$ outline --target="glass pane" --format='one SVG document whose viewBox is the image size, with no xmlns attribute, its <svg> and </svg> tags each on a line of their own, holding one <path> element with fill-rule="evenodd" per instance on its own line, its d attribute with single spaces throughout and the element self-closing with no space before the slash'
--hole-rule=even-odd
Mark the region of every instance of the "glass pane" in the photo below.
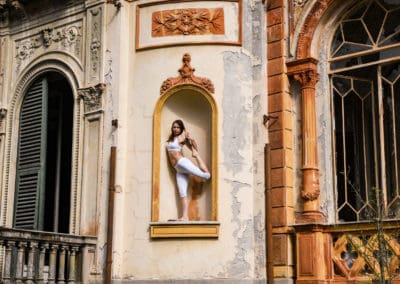
<svg viewBox="0 0 400 284">
<path fill-rule="evenodd" d="M 369 31 L 372 36 L 374 42 L 376 42 L 378 36 L 382 25 L 382 22 L 384 18 L 386 13 L 380 5 L 379 5 L 375 2 L 373 2 L 368 8 L 363 18 L 363 20 Z"/>
<path fill-rule="evenodd" d="M 396 174 L 395 170 L 396 164 L 396 151 L 394 143 L 395 143 L 393 132 L 394 123 L 393 110 L 394 104 L 392 94 L 392 88 L 390 84 L 383 82 L 382 86 L 383 94 L 383 107 L 384 115 L 383 115 L 385 150 L 386 179 L 386 185 L 388 193 L 387 196 L 389 203 L 396 195 Z"/>
<path fill-rule="evenodd" d="M 358 96 L 354 92 L 350 92 L 344 99 L 345 134 L 346 169 L 347 171 L 348 201 L 352 206 L 358 210 L 364 205 L 366 198 L 366 192 L 364 176 L 364 148 L 363 129 L 362 102 Z"/>
<path fill-rule="evenodd" d="M 400 74 L 400 65 L 395 66 L 391 65 L 387 65 L 387 66 L 382 67 L 382 76 L 386 79 L 392 83 L 396 81 L 399 78 Z"/>
<path fill-rule="evenodd" d="M 358 95 L 362 98 L 364 98 L 369 95 L 371 94 L 371 90 L 372 90 L 371 86 L 371 82 L 362 80 L 354 80 L 353 85 L 354 85 L 354 89 Z"/>
<path fill-rule="evenodd" d="M 340 210 L 339 213 L 339 221 L 353 221 L 357 220 L 357 215 L 354 211 L 353 209 L 348 206 L 346 206 Z"/>
<path fill-rule="evenodd" d="M 365 11 L 367 4 L 367 2 L 365 2 L 359 6 L 346 17 L 348 19 L 360 19 L 363 15 Z"/>
<path fill-rule="evenodd" d="M 390 10 L 396 8 L 398 8 L 400 5 L 399 1 L 397 0 L 380 0 L 379 2 L 381 3 L 384 8 L 385 6 L 385 9 Z"/>
<path fill-rule="evenodd" d="M 345 41 L 350 42 L 371 45 L 372 43 L 366 31 L 364 26 L 360 20 L 352 20 L 343 23 L 343 28 Z"/>
<path fill-rule="evenodd" d="M 335 34 L 332 41 L 331 48 L 331 56 L 335 56 L 335 53 L 340 45 L 343 43 L 343 40 L 341 26 L 339 26 L 335 33 Z"/>
<path fill-rule="evenodd" d="M 400 28 L 400 9 L 398 9 L 388 13 L 387 17 L 383 26 L 383 29 L 382 34 L 380 38 L 380 43 L 382 43 L 385 39 L 394 34 L 399 32 Z M 395 40 L 397 39 L 396 37 L 391 40 L 387 42 L 393 43 L 399 42 Z"/>
<path fill-rule="evenodd" d="M 364 124 L 365 146 L 365 152 L 366 158 L 365 162 L 366 188 L 369 191 L 376 186 L 375 166 L 376 166 L 374 153 L 375 155 L 374 141 L 373 136 L 374 138 L 374 130 L 373 125 L 374 121 L 373 110 L 373 98 L 372 94 L 365 97 L 363 106 L 364 114 Z M 373 87 L 369 83 L 370 88 Z M 370 198 L 367 196 L 368 200 Z"/>
<path fill-rule="evenodd" d="M 342 100 L 341 95 L 334 91 L 334 98 L 333 98 L 335 117 L 335 135 L 336 141 L 335 145 L 336 155 L 336 165 L 337 187 L 338 193 L 337 202 L 338 208 L 344 204 L 346 200 L 345 198 L 346 194 L 345 182 L 344 159 L 343 135 L 342 122 L 342 114 L 343 116 L 342 107 Z"/>
<path fill-rule="evenodd" d="M 333 84 L 334 86 L 340 94 L 344 95 L 347 91 L 349 91 L 351 87 L 351 83 L 350 79 L 341 77 L 334 77 L 333 80 Z"/>
<path fill-rule="evenodd" d="M 400 216 L 400 199 L 396 199 L 390 206 L 388 209 L 388 217 L 391 218 L 399 218 Z"/>
</svg>

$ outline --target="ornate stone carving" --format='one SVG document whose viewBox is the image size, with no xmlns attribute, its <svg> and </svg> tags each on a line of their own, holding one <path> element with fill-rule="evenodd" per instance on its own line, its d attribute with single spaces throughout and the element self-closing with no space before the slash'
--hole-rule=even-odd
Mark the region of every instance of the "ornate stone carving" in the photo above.
<svg viewBox="0 0 400 284">
<path fill-rule="evenodd" d="M 224 25 L 224 12 L 223 8 L 216 8 L 212 9 L 189 9 L 169 10 L 154 12 L 152 15 L 152 36 L 157 37 L 177 35 L 192 35 L 221 34 L 225 34 Z"/>
<path fill-rule="evenodd" d="M 98 8 L 90 10 L 90 25 L 91 27 L 89 43 L 89 52 L 90 52 L 89 56 L 90 60 L 89 65 L 89 81 L 92 82 L 98 81 L 99 77 L 99 70 L 101 62 L 101 35 L 102 17 L 101 8 Z"/>
<path fill-rule="evenodd" d="M 72 50 L 79 58 L 81 51 L 81 40 L 82 36 L 81 31 L 81 26 L 77 24 L 65 27 L 55 28 L 46 28 L 42 30 L 37 34 L 30 38 L 17 41 L 16 44 L 16 53 L 17 69 L 18 71 L 23 61 L 25 60 L 38 49 L 41 47 L 45 48 L 49 48 L 57 43 L 60 44 L 63 49 Z"/>
<path fill-rule="evenodd" d="M 307 1 L 308 0 L 293 0 L 293 5 L 296 7 L 297 6 L 301 7 L 304 6 Z"/>
<path fill-rule="evenodd" d="M 98 111 L 102 109 L 102 96 L 105 90 L 106 86 L 106 85 L 102 83 L 98 84 L 93 87 L 82 88 L 78 90 L 79 97 L 84 100 L 85 109 L 85 113 L 94 111 Z"/>
<path fill-rule="evenodd" d="M 183 63 L 182 67 L 178 70 L 181 76 L 175 77 L 171 77 L 164 81 L 160 89 L 160 93 L 161 95 L 171 88 L 177 85 L 186 84 L 194 84 L 198 85 L 202 87 L 211 93 L 214 93 L 214 87 L 212 82 L 207 78 L 198 77 L 194 75 L 195 69 L 191 67 L 190 63 L 191 59 L 191 54 L 185 53 L 182 58 Z"/>
<path fill-rule="evenodd" d="M 294 79 L 300 83 L 302 87 L 310 87 L 315 88 L 315 84 L 316 84 L 319 78 L 319 77 L 318 73 L 314 70 L 307 70 L 302 72 L 296 73 L 293 75 Z"/>
<path fill-rule="evenodd" d="M 311 191 L 302 190 L 301 193 L 302 198 L 307 201 L 312 201 L 317 200 L 320 194 L 320 190 L 318 189 Z"/>
</svg>

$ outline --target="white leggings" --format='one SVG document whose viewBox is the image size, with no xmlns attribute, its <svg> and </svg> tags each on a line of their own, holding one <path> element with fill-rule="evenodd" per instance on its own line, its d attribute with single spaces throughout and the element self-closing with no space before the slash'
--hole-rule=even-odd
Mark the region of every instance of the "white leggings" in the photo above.
<svg viewBox="0 0 400 284">
<path fill-rule="evenodd" d="M 175 166 L 176 172 L 177 170 L 176 177 L 177 183 L 180 196 L 181 197 L 186 197 L 187 195 L 187 191 L 189 179 L 190 174 L 201 178 L 208 179 L 210 178 L 210 173 L 204 172 L 190 161 L 188 158 L 183 157 L 181 158 L 180 158 Z"/>
</svg>

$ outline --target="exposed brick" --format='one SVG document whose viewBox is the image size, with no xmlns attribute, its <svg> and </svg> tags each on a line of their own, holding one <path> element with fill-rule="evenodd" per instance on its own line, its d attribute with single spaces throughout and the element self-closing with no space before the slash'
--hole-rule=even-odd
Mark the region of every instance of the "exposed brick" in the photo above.
<svg viewBox="0 0 400 284">
<path fill-rule="evenodd" d="M 268 43 L 273 42 L 280 40 L 284 38 L 284 33 L 283 24 L 278 24 L 273 26 L 267 27 L 267 41 Z"/>
<path fill-rule="evenodd" d="M 283 57 L 279 57 L 279 58 L 272 59 L 268 61 L 268 66 L 267 75 L 270 76 L 281 74 L 285 71 L 285 67 Z"/>
<path fill-rule="evenodd" d="M 269 134 L 269 140 L 271 149 L 278 149 L 280 148 L 293 149 L 293 144 L 292 131 L 290 130 L 279 130 L 277 131 L 270 131 Z"/>
<path fill-rule="evenodd" d="M 268 59 L 271 59 L 281 57 L 284 55 L 284 42 L 282 39 L 281 41 L 277 41 L 273 42 L 267 44 L 267 55 Z"/>
<path fill-rule="evenodd" d="M 269 125 L 269 129 L 270 131 L 282 129 L 287 129 L 291 130 L 293 128 L 292 125 L 292 116 L 291 112 L 285 111 L 281 111 L 283 112 L 277 112 L 273 114 L 273 118 L 271 118 Z"/>
<path fill-rule="evenodd" d="M 286 216 L 286 207 L 277 207 L 271 209 L 271 214 L 270 219 L 273 227 L 278 227 L 285 226 L 287 225 Z"/>
<path fill-rule="evenodd" d="M 274 207 L 285 207 L 286 205 L 286 188 L 282 187 L 283 188 L 277 188 L 271 189 L 271 206 Z"/>
<path fill-rule="evenodd" d="M 274 75 L 276 76 L 272 76 L 268 77 L 268 92 L 269 94 L 278 93 L 283 91 L 283 75 Z"/>
<path fill-rule="evenodd" d="M 270 173 L 271 175 L 270 179 L 271 183 L 271 188 L 284 187 L 292 187 L 293 185 L 293 170 L 289 168 L 279 168 L 275 169 L 271 169 Z"/>
<path fill-rule="evenodd" d="M 288 236 L 286 235 L 273 235 L 272 239 L 273 247 L 273 257 L 272 257 L 274 265 L 287 265 L 288 263 Z"/>
<path fill-rule="evenodd" d="M 287 150 L 282 148 L 281 149 L 277 149 L 271 150 L 271 168 L 275 168 L 286 167 L 293 168 L 293 154 L 291 150 Z"/>
<path fill-rule="evenodd" d="M 267 27 L 278 24 L 283 23 L 283 9 L 281 8 L 278 8 L 274 9 L 268 10 L 267 15 Z"/>
<path fill-rule="evenodd" d="M 291 102 L 291 98 L 289 94 L 285 92 L 280 92 L 282 93 L 275 93 L 268 96 L 268 112 L 272 115 L 274 114 L 271 114 L 275 112 L 286 111 L 291 111 L 292 107 Z"/>
</svg>

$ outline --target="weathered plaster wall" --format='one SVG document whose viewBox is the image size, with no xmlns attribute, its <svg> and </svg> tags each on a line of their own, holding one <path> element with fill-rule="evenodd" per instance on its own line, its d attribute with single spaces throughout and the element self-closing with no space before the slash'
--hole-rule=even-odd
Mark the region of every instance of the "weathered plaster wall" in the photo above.
<svg viewBox="0 0 400 284">
<path fill-rule="evenodd" d="M 264 220 L 264 183 L 263 150 L 265 139 L 263 134 L 262 115 L 265 111 L 265 59 L 262 51 L 264 39 L 262 1 L 244 1 L 243 6 L 244 43 L 242 47 L 224 45 L 182 46 L 135 51 L 134 47 L 135 25 L 135 5 L 144 1 L 126 3 L 114 20 L 109 14 L 114 31 L 126 35 L 118 39 L 111 35 L 107 41 L 105 69 L 106 79 L 112 90 L 112 96 L 108 96 L 113 105 L 113 115 L 120 120 L 117 132 L 109 128 L 109 140 L 118 146 L 118 189 L 115 214 L 113 278 L 128 281 L 151 279 L 265 279 Z M 218 205 L 218 220 L 221 224 L 219 239 L 209 239 L 149 240 L 149 227 L 151 208 L 153 111 L 159 96 L 159 89 L 163 81 L 169 77 L 177 77 L 183 54 L 187 52 L 192 56 L 191 64 L 196 70 L 195 75 L 211 79 L 216 89 L 214 96 L 218 107 Z"/>
</svg>

